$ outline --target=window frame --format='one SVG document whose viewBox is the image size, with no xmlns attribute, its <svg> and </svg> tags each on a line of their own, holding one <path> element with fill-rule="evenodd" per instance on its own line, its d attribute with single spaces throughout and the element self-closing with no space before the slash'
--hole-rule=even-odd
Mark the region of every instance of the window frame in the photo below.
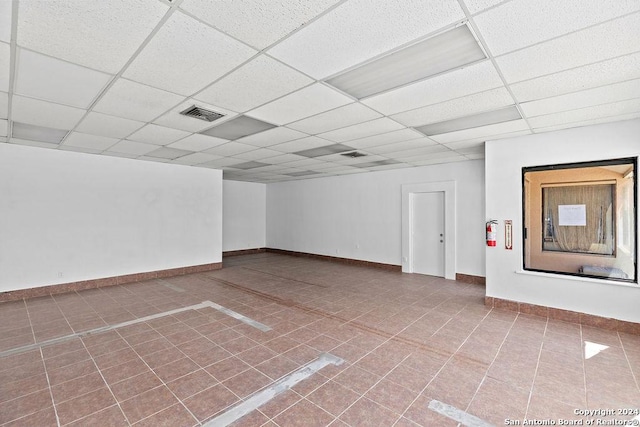
<svg viewBox="0 0 640 427">
<path fill-rule="evenodd" d="M 527 271 L 557 275 L 562 275 L 583 278 L 599 279 L 607 281 L 618 282 L 629 284 L 639 284 L 638 269 L 638 157 L 626 157 L 624 158 L 579 162 L 553 164 L 536 166 L 522 167 L 521 171 L 522 233 L 522 265 L 523 271 Z M 527 256 L 527 235 L 528 231 L 526 227 L 527 209 L 526 174 L 531 172 L 561 170 L 620 165 L 624 165 L 629 164 L 633 166 L 633 216 L 632 220 L 633 226 L 634 246 L 635 244 L 633 261 L 634 267 L 634 277 L 630 279 L 597 276 L 578 273 L 528 267 L 526 264 Z M 616 245 L 615 252 L 617 252 L 618 238 L 616 234 Z M 615 194 L 619 190 L 615 187 Z M 571 252 L 558 252 L 567 254 Z"/>
</svg>

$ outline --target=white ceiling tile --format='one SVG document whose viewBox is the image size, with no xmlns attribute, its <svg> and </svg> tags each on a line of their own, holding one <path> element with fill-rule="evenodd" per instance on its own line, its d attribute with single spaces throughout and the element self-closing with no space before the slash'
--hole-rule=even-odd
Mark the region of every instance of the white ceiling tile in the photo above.
<svg viewBox="0 0 640 427">
<path fill-rule="evenodd" d="M 410 110 L 429 105 L 492 89 L 503 87 L 503 83 L 494 67 L 490 61 L 485 61 L 480 63 L 444 74 L 363 100 L 362 102 L 374 109 L 388 115 Z"/>
<path fill-rule="evenodd" d="M 5 43 L 0 42 L 0 91 L 7 92 L 9 91 L 10 73 L 10 45 Z"/>
<path fill-rule="evenodd" d="M 240 2 L 201 0 L 186 0 L 181 4 L 181 8 L 197 16 L 204 21 L 241 40 L 259 49 L 263 49 L 305 24 L 328 8 L 335 4 L 339 0 L 315 0 L 311 2 L 304 2 L 293 0 L 283 0 L 275 2 L 271 0 L 247 0 Z"/>
<path fill-rule="evenodd" d="M 185 98 L 181 96 L 124 79 L 120 78 L 114 84 L 95 105 L 94 110 L 115 116 L 148 122 L 171 108 Z"/>
<path fill-rule="evenodd" d="M 93 101 L 111 79 L 110 75 L 22 49 L 18 49 L 17 56 L 17 73 L 15 93 L 41 99 L 81 108 L 88 108 Z"/>
<path fill-rule="evenodd" d="M 85 148 L 99 151 L 103 151 L 119 142 L 119 139 L 106 137 L 87 134 L 76 132 L 71 132 L 61 145 L 68 147 Z"/>
<path fill-rule="evenodd" d="M 8 93 L 4 92 L 0 92 L 0 118 L 7 118 L 8 116 Z M 15 101 L 16 95 L 15 97 L 14 95 L 14 103 Z"/>
<path fill-rule="evenodd" d="M 388 144 L 372 147 L 368 147 L 367 151 L 377 154 L 384 155 L 391 153 L 403 151 L 423 148 L 429 146 L 433 146 L 438 144 L 426 137 L 422 137 L 422 138 Z"/>
<path fill-rule="evenodd" d="M 443 156 L 455 154 L 448 147 L 438 144 L 434 144 L 436 145 L 425 146 L 408 150 L 402 150 L 389 152 L 384 154 L 385 158 L 386 157 L 397 159 L 405 158 L 406 159 L 411 158 L 415 158 L 428 155 L 439 155 Z"/>
<path fill-rule="evenodd" d="M 214 147 L 205 151 L 205 153 L 213 154 L 219 156 L 225 156 L 223 157 L 233 156 L 237 154 L 255 150 L 257 148 L 252 145 L 243 144 L 236 141 L 233 141 L 228 143 Z"/>
<path fill-rule="evenodd" d="M 129 140 L 148 143 L 158 145 L 166 145 L 188 136 L 191 133 L 184 131 L 170 128 L 153 124 L 148 124 L 128 137 Z"/>
<path fill-rule="evenodd" d="M 291 154 L 283 154 L 273 157 L 269 157 L 268 162 L 275 165 L 287 163 L 285 166 L 289 166 L 294 167 L 289 163 L 294 162 L 308 160 L 307 157 Z"/>
<path fill-rule="evenodd" d="M 192 154 L 193 152 L 186 150 L 179 149 L 166 147 L 157 147 L 154 151 L 149 152 L 146 157 L 160 158 L 172 160 L 186 155 Z"/>
<path fill-rule="evenodd" d="M 193 134 L 173 143 L 169 144 L 168 147 L 178 149 L 193 151 L 201 151 L 209 149 L 229 142 L 228 140 L 211 136 L 199 134 Z"/>
<path fill-rule="evenodd" d="M 143 122 L 131 120 L 95 112 L 90 112 L 81 122 L 76 129 L 77 131 L 90 134 L 104 136 L 121 139 L 126 137 L 143 126 Z"/>
<path fill-rule="evenodd" d="M 637 40 L 640 36 L 640 12 L 635 14 L 592 27 L 497 58 L 498 66 L 508 82 L 512 83 L 612 58 L 640 50 L 640 45 Z"/>
<path fill-rule="evenodd" d="M 475 14 L 490 7 L 491 7 L 496 5 L 506 0 L 464 0 L 464 2 L 471 14 Z"/>
<path fill-rule="evenodd" d="M 465 157 L 471 160 L 475 160 L 484 159 L 485 157 L 484 153 L 480 154 L 465 154 Z"/>
<path fill-rule="evenodd" d="M 195 96 L 198 99 L 239 112 L 244 112 L 280 97 L 312 83 L 312 79 L 293 69 L 267 56 L 261 55 L 223 78 Z"/>
<path fill-rule="evenodd" d="M 500 87 L 486 91 L 419 108 L 394 115 L 390 117 L 408 126 L 417 126 L 444 121 L 460 117 L 497 109 L 514 104 L 514 100 L 505 87 Z"/>
<path fill-rule="evenodd" d="M 480 149 L 484 150 L 485 141 L 461 141 L 445 144 L 450 149 L 458 151 L 469 149 Z"/>
<path fill-rule="evenodd" d="M 271 129 L 238 139 L 237 142 L 261 147 L 266 147 L 310 136 L 308 134 L 284 127 L 279 127 Z"/>
<path fill-rule="evenodd" d="M 541 133 L 561 130 L 563 129 L 574 128 L 584 126 L 628 120 L 640 118 L 640 112 L 636 112 L 618 116 L 614 116 L 588 120 L 577 122 L 565 123 L 558 125 L 551 126 L 534 129 L 534 133 Z"/>
<path fill-rule="evenodd" d="M 200 90 L 254 55 L 256 51 L 214 29 L 179 12 L 175 12 L 125 71 L 124 76 L 130 79 L 183 95 L 190 95 Z"/>
<path fill-rule="evenodd" d="M 468 144 L 472 144 L 480 142 L 484 143 L 486 141 L 491 140 L 495 140 L 520 136 L 524 135 L 528 135 L 533 133 L 528 129 L 521 130 L 512 132 L 508 131 L 504 133 L 494 134 L 489 137 L 485 136 L 480 136 L 474 137 L 459 141 L 449 143 L 445 143 L 444 145 L 451 148 L 455 147 L 455 144 L 462 144 L 460 145 Z"/>
<path fill-rule="evenodd" d="M 224 168 L 244 162 L 244 160 L 231 157 L 227 157 L 215 160 L 206 162 L 198 166 L 202 166 L 216 168 L 220 168 L 220 169 Z"/>
<path fill-rule="evenodd" d="M 126 140 L 122 140 L 109 148 L 105 154 L 107 154 L 110 152 L 140 156 L 148 153 L 157 149 L 158 147 L 155 145 Z"/>
<path fill-rule="evenodd" d="M 279 151 L 285 153 L 292 153 L 303 150 L 321 147 L 334 144 L 333 142 L 313 136 L 276 145 L 270 147 L 270 149 Z"/>
<path fill-rule="evenodd" d="M 12 9 L 12 1 L 0 1 L 0 41 L 10 43 L 11 35 Z"/>
<path fill-rule="evenodd" d="M 519 102 L 523 102 L 546 98 L 606 85 L 623 81 L 640 78 L 640 53 L 636 53 L 594 64 L 589 65 L 530 80 L 510 85 L 511 90 Z"/>
<path fill-rule="evenodd" d="M 287 126 L 310 134 L 316 134 L 333 130 L 378 118 L 382 116 L 381 114 L 357 102 L 356 102 L 295 122 Z"/>
<path fill-rule="evenodd" d="M 512 0 L 477 16 L 474 20 L 489 49 L 494 55 L 498 55 L 569 33 L 573 31 L 636 11 L 640 9 L 640 2 L 633 0 L 608 1 L 596 0 L 576 0 L 548 1 L 543 3 L 526 0 Z"/>
<path fill-rule="evenodd" d="M 578 109 L 530 118 L 529 122 L 533 129 L 547 127 L 569 123 L 603 118 L 633 113 L 640 112 L 640 98 L 633 99 Z"/>
<path fill-rule="evenodd" d="M 424 135 L 412 129 L 405 129 L 389 132 L 368 137 L 350 141 L 347 144 L 352 147 L 357 148 L 367 148 L 404 141 L 424 138 Z"/>
<path fill-rule="evenodd" d="M 137 159 L 139 156 L 136 154 L 131 154 L 114 152 L 107 151 L 100 153 L 100 154 L 104 156 L 115 157 L 133 159 Z"/>
<path fill-rule="evenodd" d="M 190 165 L 195 165 L 219 159 L 222 157 L 211 154 L 203 153 L 193 153 L 176 159 L 171 162 L 175 164 Z"/>
<path fill-rule="evenodd" d="M 597 105 L 634 98 L 640 98 L 640 79 L 636 79 L 629 81 L 567 94 L 535 101 L 521 103 L 520 106 L 524 114 L 528 117 L 532 117 Z"/>
<path fill-rule="evenodd" d="M 291 154 L 291 156 L 295 156 L 301 160 L 290 161 L 285 164 L 288 166 L 294 167 L 305 170 L 308 168 L 314 166 L 323 165 L 327 164 L 325 162 L 310 158 L 308 158 Z M 283 156 L 279 156 L 273 159 L 277 159 Z M 290 156 L 288 155 L 282 155 L 285 156 Z"/>
<path fill-rule="evenodd" d="M 263 161 L 268 163 L 268 158 L 278 156 L 283 154 L 278 151 L 273 150 L 264 148 L 259 148 L 255 150 L 242 153 L 235 154 L 234 157 L 245 160 L 250 161 L 256 160 Z"/>
<path fill-rule="evenodd" d="M 391 1 L 353 0 L 344 3 L 269 50 L 269 54 L 319 80 L 419 38 L 466 17 L 456 0 L 406 0 L 401 2 Z"/>
<path fill-rule="evenodd" d="M 70 130 L 75 127 L 86 112 L 86 110 L 62 105 L 20 96 L 14 95 L 12 99 L 12 119 L 16 121 L 30 124 L 58 129 Z"/>
<path fill-rule="evenodd" d="M 136 159 L 138 160 L 151 161 L 161 163 L 169 163 L 171 160 L 172 159 L 154 157 L 146 156 L 141 156 Z"/>
<path fill-rule="evenodd" d="M 18 44 L 22 46 L 76 63 L 115 74 L 121 69 L 159 22 L 169 7 L 156 0 L 144 0 L 132 1 L 120 0 L 80 1 L 66 1 L 28 0 L 19 2 L 18 21 Z"/>
<path fill-rule="evenodd" d="M 385 117 L 346 127 L 320 134 L 317 136 L 336 142 L 344 142 L 365 137 L 396 130 L 403 129 L 404 126 L 395 121 Z"/>
<path fill-rule="evenodd" d="M 0 119 L 0 136 L 7 137 L 8 135 L 8 120 Z"/>
<path fill-rule="evenodd" d="M 59 150 L 68 151 L 78 152 L 90 154 L 100 154 L 103 150 L 86 147 L 79 146 L 63 145 L 59 145 L 58 148 Z"/>
<path fill-rule="evenodd" d="M 426 166 L 436 164 L 440 164 L 451 163 L 455 162 L 468 161 L 469 159 L 461 155 L 449 157 L 443 158 L 427 158 L 423 160 L 413 161 L 409 163 L 415 166 Z"/>
<path fill-rule="evenodd" d="M 487 140 L 494 139 L 493 136 L 506 133 L 519 131 L 528 129 L 527 123 L 523 120 L 516 120 L 507 122 L 452 132 L 431 137 L 431 139 L 443 144 L 446 143 L 472 139 L 482 137 Z"/>
<path fill-rule="evenodd" d="M 246 114 L 250 116 L 271 123 L 282 125 L 332 109 L 340 106 L 354 102 L 352 99 L 320 83 L 316 83 L 298 91 L 253 110 Z"/>
<path fill-rule="evenodd" d="M 154 123 L 189 132 L 198 132 L 229 120 L 238 115 L 237 113 L 217 106 L 204 103 L 190 98 L 157 119 Z M 194 105 L 225 115 L 224 117 L 217 120 L 213 123 L 190 117 L 178 114 Z"/>
</svg>

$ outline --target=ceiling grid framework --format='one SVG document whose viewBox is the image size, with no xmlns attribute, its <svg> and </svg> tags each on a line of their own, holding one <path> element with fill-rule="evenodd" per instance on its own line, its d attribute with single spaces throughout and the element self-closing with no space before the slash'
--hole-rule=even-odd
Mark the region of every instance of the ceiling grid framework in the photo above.
<svg viewBox="0 0 640 427">
<path fill-rule="evenodd" d="M 636 0 L 540 0 L 321 0 L 312 2 L 259 0 L 214 3 L 204 0 L 105 0 L 98 2 L 71 2 L 60 0 L 0 0 L 0 142 L 189 166 L 224 169 L 224 178 L 265 183 L 483 159 L 484 141 L 640 117 L 640 3 Z M 193 106 L 216 112 L 221 117 L 211 122 L 179 114 Z"/>
</svg>

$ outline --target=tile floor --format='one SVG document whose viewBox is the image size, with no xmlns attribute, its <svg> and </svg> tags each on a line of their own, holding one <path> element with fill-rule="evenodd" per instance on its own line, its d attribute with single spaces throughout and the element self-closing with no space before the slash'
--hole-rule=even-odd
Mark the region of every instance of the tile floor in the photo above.
<svg viewBox="0 0 640 427">
<path fill-rule="evenodd" d="M 239 426 L 457 426 L 456 422 L 428 408 L 434 399 L 495 425 L 527 419 L 587 420 L 574 410 L 640 409 L 640 337 L 488 308 L 483 305 L 484 288 L 427 276 L 411 275 L 268 253 L 225 258 L 223 270 L 0 304 L 0 384 L 0 426 L 198 426 L 327 351 L 346 360 L 341 366 L 328 366 L 233 424 Z M 266 333 L 211 308 L 192 310 L 7 356 L 10 349 L 200 303 L 207 299 L 273 328 Z M 604 422 L 635 417 L 633 413 L 624 416 L 590 417 Z"/>
</svg>

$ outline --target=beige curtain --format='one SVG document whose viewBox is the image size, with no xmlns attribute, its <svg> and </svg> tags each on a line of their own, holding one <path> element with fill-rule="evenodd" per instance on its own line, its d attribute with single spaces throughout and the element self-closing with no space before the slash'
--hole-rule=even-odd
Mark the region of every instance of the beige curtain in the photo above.
<svg viewBox="0 0 640 427">
<path fill-rule="evenodd" d="M 614 185 L 609 184 L 593 185 L 556 186 L 543 188 L 543 225 L 547 227 L 551 226 L 553 242 L 543 242 L 543 248 L 572 252 L 605 254 L 609 255 L 613 254 L 613 211 Z M 586 205 L 586 226 L 559 226 L 559 205 Z"/>
</svg>

